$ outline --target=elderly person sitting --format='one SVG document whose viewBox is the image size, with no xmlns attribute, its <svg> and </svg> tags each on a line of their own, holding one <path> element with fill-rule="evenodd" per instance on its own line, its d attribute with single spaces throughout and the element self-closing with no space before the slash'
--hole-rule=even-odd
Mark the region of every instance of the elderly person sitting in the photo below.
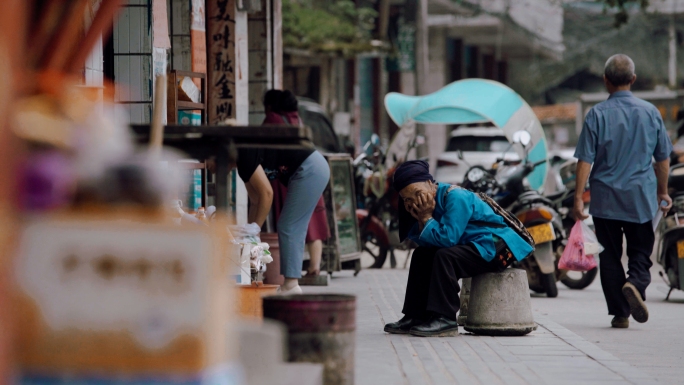
<svg viewBox="0 0 684 385">
<path fill-rule="evenodd" d="M 421 336 L 446 336 L 458 334 L 456 315 L 460 305 L 458 280 L 489 272 L 500 272 L 516 260 L 521 260 L 533 252 L 533 248 L 512 229 L 507 227 L 502 217 L 496 214 L 491 207 L 472 192 L 445 184 L 435 182 L 429 172 L 428 163 L 424 161 L 407 161 L 397 169 L 394 176 L 393 185 L 404 201 L 399 210 L 401 240 L 407 237 L 420 245 L 414 252 L 410 268 L 403 311 L 404 317 L 399 321 L 385 325 L 385 332 Z"/>
</svg>

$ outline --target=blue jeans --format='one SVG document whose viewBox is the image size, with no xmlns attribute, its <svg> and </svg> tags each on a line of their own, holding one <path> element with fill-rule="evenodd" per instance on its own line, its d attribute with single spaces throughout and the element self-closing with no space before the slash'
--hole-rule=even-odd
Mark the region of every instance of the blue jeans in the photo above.
<svg viewBox="0 0 684 385">
<path fill-rule="evenodd" d="M 281 274 L 288 278 L 300 278 L 301 276 L 307 228 L 317 203 L 328 183 L 330 176 L 330 169 L 326 159 L 316 150 L 304 161 L 291 177 L 288 184 L 288 190 L 281 214 L 277 225 L 279 238 Z"/>
</svg>

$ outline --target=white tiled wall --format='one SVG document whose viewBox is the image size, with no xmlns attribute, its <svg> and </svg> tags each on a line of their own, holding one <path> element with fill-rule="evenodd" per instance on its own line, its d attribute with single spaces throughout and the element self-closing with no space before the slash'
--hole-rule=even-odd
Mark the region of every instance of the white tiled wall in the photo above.
<svg viewBox="0 0 684 385">
<path fill-rule="evenodd" d="M 103 86 L 104 73 L 103 58 L 103 50 L 102 37 L 100 37 L 90 55 L 87 59 L 85 65 L 85 85 L 90 86 Z"/>
</svg>

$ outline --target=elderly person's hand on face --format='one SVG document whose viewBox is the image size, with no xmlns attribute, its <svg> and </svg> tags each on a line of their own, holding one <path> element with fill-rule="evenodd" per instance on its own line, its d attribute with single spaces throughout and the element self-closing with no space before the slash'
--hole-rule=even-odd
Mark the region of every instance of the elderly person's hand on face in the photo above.
<svg viewBox="0 0 684 385">
<path fill-rule="evenodd" d="M 428 181 L 410 184 L 400 191 L 400 196 L 403 198 L 404 206 L 409 213 L 423 225 L 432 217 L 435 207 L 435 202 L 436 186 L 433 182 Z"/>
<path fill-rule="evenodd" d="M 403 201 L 405 210 L 418 221 L 421 229 L 432 216 L 436 205 L 435 198 L 437 190 L 437 185 L 429 172 L 429 164 L 423 160 L 416 160 L 403 163 L 402 166 L 398 167 L 393 177 L 393 187 L 399 194 Z M 400 229 L 402 224 L 400 219 Z"/>
</svg>

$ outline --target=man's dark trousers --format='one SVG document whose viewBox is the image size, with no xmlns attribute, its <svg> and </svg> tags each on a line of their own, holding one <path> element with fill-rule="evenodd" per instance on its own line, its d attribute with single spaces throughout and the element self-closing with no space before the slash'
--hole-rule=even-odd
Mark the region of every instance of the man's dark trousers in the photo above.
<svg viewBox="0 0 684 385">
<path fill-rule="evenodd" d="M 643 224 L 593 217 L 598 242 L 606 249 L 600 254 L 600 274 L 603 290 L 607 303 L 609 314 L 622 317 L 630 317 L 630 307 L 622 292 L 622 288 L 626 282 L 632 283 L 641 294 L 645 301 L 645 291 L 651 280 L 650 268 L 653 264 L 650 258 L 654 243 L 654 233 L 651 220 Z M 626 276 L 621 260 L 623 252 L 623 233 L 627 241 L 628 271 Z"/>
<path fill-rule="evenodd" d="M 458 294 L 460 290 L 458 280 L 489 272 L 497 272 L 504 269 L 495 262 L 488 262 L 483 259 L 477 249 L 472 244 L 455 246 L 450 248 L 418 247 L 412 254 L 404 305 L 402 313 L 412 318 L 425 318 L 429 312 L 437 313 L 455 321 L 460 305 L 460 300 Z"/>
</svg>

